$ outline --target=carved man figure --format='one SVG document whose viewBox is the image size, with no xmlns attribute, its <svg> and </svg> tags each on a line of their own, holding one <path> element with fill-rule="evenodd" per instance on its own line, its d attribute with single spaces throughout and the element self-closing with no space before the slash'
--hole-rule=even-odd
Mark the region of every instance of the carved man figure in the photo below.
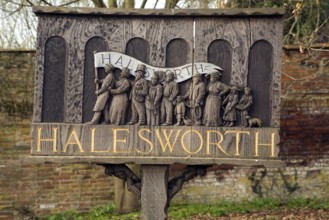
<svg viewBox="0 0 329 220">
<path fill-rule="evenodd" d="M 95 93 L 97 96 L 96 102 L 93 110 L 94 114 L 93 119 L 89 122 L 86 124 L 98 124 L 102 114 L 102 111 L 104 114 L 108 103 L 109 95 L 110 95 L 109 91 L 113 86 L 115 82 L 113 74 L 114 68 L 115 67 L 111 64 L 105 64 L 104 68 L 105 70 L 106 76 L 103 80 L 99 81 L 102 83 L 101 88 L 97 91 Z M 99 83 L 97 79 L 95 83 Z"/>
<path fill-rule="evenodd" d="M 132 101 L 132 117 L 129 123 L 126 124 L 130 125 L 134 125 L 132 124 L 141 125 L 145 125 L 146 123 L 145 102 L 145 97 L 147 96 L 148 92 L 148 87 L 147 82 L 144 78 L 146 67 L 144 64 L 139 64 L 135 72 L 136 74 L 135 78 L 135 82 L 133 86 L 130 94 L 130 98 Z"/>
<path fill-rule="evenodd" d="M 179 91 L 179 89 L 178 84 L 174 81 L 175 77 L 174 73 L 172 71 L 168 70 L 165 75 L 164 89 L 163 93 L 163 97 L 161 105 L 161 121 L 163 122 L 162 126 L 172 125 L 173 116 L 174 110 L 174 103 Z"/>
<path fill-rule="evenodd" d="M 159 78 L 156 72 L 155 74 L 151 77 L 151 81 L 148 94 L 146 97 L 145 103 L 147 120 L 147 125 L 160 125 L 160 105 L 163 92 L 163 88 L 161 84 L 159 84 Z"/>
<path fill-rule="evenodd" d="M 193 75 L 192 81 L 193 81 L 188 91 L 184 96 L 183 98 L 189 100 L 189 105 L 188 107 L 190 108 L 191 118 L 194 123 L 194 125 L 201 125 L 202 114 L 202 110 L 201 106 L 204 104 L 204 100 L 206 89 L 205 85 L 202 81 L 201 76 L 201 74 L 197 73 Z"/>
<path fill-rule="evenodd" d="M 248 111 L 249 111 L 251 106 L 253 102 L 253 98 L 251 95 L 251 90 L 249 87 L 245 87 L 244 89 L 244 93 L 240 100 L 239 101 L 236 107 L 237 110 L 239 111 L 241 119 L 241 126 L 246 127 L 248 126 L 248 120 L 247 116 L 249 115 Z"/>
</svg>

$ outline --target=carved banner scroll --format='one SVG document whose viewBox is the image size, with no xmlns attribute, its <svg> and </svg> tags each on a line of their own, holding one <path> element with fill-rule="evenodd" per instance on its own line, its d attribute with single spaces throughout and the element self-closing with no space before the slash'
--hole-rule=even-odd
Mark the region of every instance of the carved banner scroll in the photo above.
<svg viewBox="0 0 329 220">
<path fill-rule="evenodd" d="M 144 64 L 146 67 L 145 79 L 150 81 L 152 76 L 153 76 L 154 72 L 165 72 L 168 70 L 175 72 L 176 79 L 175 81 L 179 83 L 187 80 L 191 78 L 195 73 L 204 74 L 211 72 L 215 70 L 222 70 L 222 68 L 216 65 L 209 63 L 202 62 L 198 62 L 187 64 L 173 68 L 166 68 L 154 67 L 138 60 L 132 57 L 121 53 L 115 52 L 100 52 L 94 54 L 95 64 L 95 68 L 105 67 L 103 66 L 107 63 L 110 63 L 116 67 L 121 69 L 123 67 L 128 67 L 131 74 L 135 76 L 135 70 L 139 64 Z"/>
</svg>

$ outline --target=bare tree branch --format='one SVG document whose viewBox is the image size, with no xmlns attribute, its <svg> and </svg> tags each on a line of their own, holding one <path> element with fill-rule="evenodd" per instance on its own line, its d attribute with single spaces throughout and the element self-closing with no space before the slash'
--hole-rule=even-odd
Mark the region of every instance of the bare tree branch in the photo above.
<svg viewBox="0 0 329 220">
<path fill-rule="evenodd" d="M 153 8 L 154 9 L 155 9 L 159 1 L 160 0 L 156 0 L 156 2 Z"/>
<path fill-rule="evenodd" d="M 79 2 L 81 0 L 74 0 L 72 1 L 71 1 L 67 3 L 59 5 L 61 7 L 71 5 L 71 4 Z"/>
<path fill-rule="evenodd" d="M 147 4 L 147 0 L 143 0 L 142 4 L 141 4 L 140 8 L 143 8 L 141 9 L 145 8 L 146 2 Z M 158 2 L 157 0 L 156 4 Z"/>
<path fill-rule="evenodd" d="M 41 0 L 41 2 L 42 2 L 49 6 L 54 6 L 45 0 Z"/>
</svg>

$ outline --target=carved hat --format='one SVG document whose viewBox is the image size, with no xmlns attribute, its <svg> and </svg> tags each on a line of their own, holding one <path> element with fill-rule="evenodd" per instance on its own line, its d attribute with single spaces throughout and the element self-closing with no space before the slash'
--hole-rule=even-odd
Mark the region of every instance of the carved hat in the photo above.
<svg viewBox="0 0 329 220">
<path fill-rule="evenodd" d="M 165 74 L 165 76 L 171 76 L 169 75 L 174 76 L 175 76 L 174 72 L 170 70 L 167 70 Z"/>
<path fill-rule="evenodd" d="M 157 72 L 154 72 L 151 78 L 152 79 L 154 79 L 159 80 L 159 77 Z"/>
<path fill-rule="evenodd" d="M 239 87 L 235 85 L 234 85 L 230 87 L 231 90 L 240 91 L 241 91 Z"/>
<path fill-rule="evenodd" d="M 244 90 L 252 91 L 251 90 L 251 88 L 249 87 L 245 87 Z"/>
<path fill-rule="evenodd" d="M 123 72 L 127 74 L 131 73 L 130 72 L 129 68 L 125 67 L 122 67 L 121 72 Z"/>
<path fill-rule="evenodd" d="M 211 72 L 206 74 L 207 78 L 209 76 L 217 78 L 219 78 L 223 75 L 222 74 L 221 70 L 217 69 Z"/>
<path fill-rule="evenodd" d="M 112 64 L 108 63 L 104 65 L 104 67 L 108 67 L 110 71 L 115 69 L 115 68 Z"/>
<path fill-rule="evenodd" d="M 140 71 L 142 71 L 144 74 L 146 71 L 146 66 L 143 64 L 139 64 L 136 69 L 135 72 Z"/>
<path fill-rule="evenodd" d="M 197 72 L 193 74 L 193 77 L 197 77 L 201 78 L 202 76 L 202 74 Z"/>
</svg>

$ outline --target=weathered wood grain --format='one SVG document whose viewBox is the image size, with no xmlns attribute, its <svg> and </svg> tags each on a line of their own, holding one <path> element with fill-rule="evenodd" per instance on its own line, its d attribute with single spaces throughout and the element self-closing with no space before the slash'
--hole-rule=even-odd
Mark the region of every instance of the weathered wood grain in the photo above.
<svg viewBox="0 0 329 220">
<path fill-rule="evenodd" d="M 127 42 L 131 39 L 136 38 L 141 38 L 145 40 L 149 43 L 150 49 L 150 53 L 149 64 L 155 66 L 162 67 L 166 67 L 166 52 L 167 46 L 172 40 L 179 39 L 183 39 L 188 43 L 189 48 L 193 48 L 193 36 L 191 35 L 193 28 L 193 20 L 184 18 L 157 18 L 153 17 L 145 18 L 131 17 L 133 18 L 125 18 L 125 23 L 124 42 Z M 191 54 L 188 54 L 187 62 L 192 62 Z"/>
<path fill-rule="evenodd" d="M 129 40 L 126 45 L 126 54 L 141 61 L 141 62 L 148 63 L 149 63 L 150 51 L 150 47 L 149 43 L 145 39 L 137 37 Z"/>
<path fill-rule="evenodd" d="M 262 122 L 267 126 L 271 124 L 271 90 L 273 78 L 272 76 L 273 66 L 273 47 L 268 41 L 260 40 L 255 42 L 252 46 L 250 50 L 249 56 L 248 75 L 248 85 L 252 90 L 253 104 L 249 113 L 250 117 L 257 117 L 261 118 Z"/>
<path fill-rule="evenodd" d="M 52 163 L 71 164 L 75 163 L 86 164 L 144 164 L 153 164 L 164 165 L 180 163 L 188 165 L 231 165 L 253 167 L 262 167 L 281 168 L 285 166 L 285 162 L 281 160 L 255 159 L 244 159 L 220 158 L 216 159 L 210 158 L 189 158 L 183 157 L 169 158 L 165 158 L 147 157 L 149 156 L 141 157 L 126 157 L 104 156 L 44 156 L 38 156 L 35 155 L 31 156 L 25 156 L 20 158 L 21 161 L 27 164 L 44 163 Z"/>
<path fill-rule="evenodd" d="M 64 103 L 66 91 L 65 92 L 66 84 L 65 86 L 66 71 L 66 67 L 67 51 L 66 42 L 64 38 L 57 36 L 55 36 L 48 39 L 45 44 L 44 69 L 43 85 L 42 104 L 42 122 L 63 122 L 65 113 L 65 107 Z"/>
<path fill-rule="evenodd" d="M 215 64 L 222 68 L 223 70 L 221 81 L 228 85 L 232 84 L 231 83 L 232 65 L 232 51 L 233 49 L 231 44 L 226 40 L 218 39 L 220 40 L 216 40 L 212 41 L 208 47 L 208 51 L 207 58 L 208 62 Z"/>
<path fill-rule="evenodd" d="M 121 16 L 174 16 L 199 16 L 203 17 L 208 16 L 228 16 L 232 17 L 257 16 L 280 16 L 284 15 L 285 10 L 282 8 L 251 8 L 237 9 L 239 8 L 231 9 L 114 9 L 96 8 L 98 9 L 90 8 L 83 8 L 51 7 L 33 6 L 33 12 L 37 14 L 57 14 L 80 15 L 87 15 L 102 16 L 106 15 Z"/>
<path fill-rule="evenodd" d="M 280 114 L 281 80 L 281 70 L 282 66 L 281 61 L 282 43 L 283 27 L 283 21 L 281 16 L 276 18 L 264 18 L 260 19 L 250 18 L 250 23 L 252 31 L 251 34 L 251 45 L 260 40 L 265 40 L 269 42 L 272 46 L 273 50 L 272 65 L 272 71 L 269 73 L 271 77 L 270 92 L 269 91 L 270 99 L 270 106 L 271 111 L 270 126 L 276 127 L 280 127 Z"/>
<path fill-rule="evenodd" d="M 167 219 L 167 215 L 168 203 L 167 199 L 168 173 L 168 166 L 160 165 L 141 165 L 141 178 L 142 182 L 141 197 L 141 219 L 146 220 L 154 219 L 161 220 Z"/>
<path fill-rule="evenodd" d="M 223 76 L 223 79 L 227 80 L 230 85 L 245 85 L 247 76 L 247 67 L 248 54 L 250 46 L 250 28 L 248 19 L 236 18 L 232 19 L 228 18 L 219 18 L 200 18 L 196 20 L 195 54 L 195 60 L 199 62 L 216 62 L 215 64 L 219 65 L 225 62 L 225 68 L 223 65 L 224 74 L 231 76 Z M 217 40 L 229 42 L 230 46 L 225 43 L 225 48 L 231 47 L 233 52 L 225 54 L 220 56 L 222 52 L 214 51 L 212 47 L 208 46 L 219 41 Z M 213 57 L 217 52 L 219 57 L 226 56 L 225 60 L 221 61 Z M 231 62 L 231 67 L 228 66 Z"/>
</svg>

